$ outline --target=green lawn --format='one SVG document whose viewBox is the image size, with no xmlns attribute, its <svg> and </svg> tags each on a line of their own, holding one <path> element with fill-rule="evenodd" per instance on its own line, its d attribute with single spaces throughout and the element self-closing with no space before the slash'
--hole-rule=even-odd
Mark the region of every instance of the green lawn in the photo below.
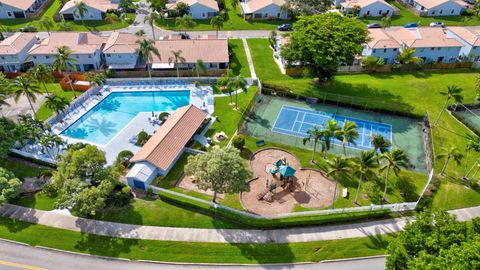
<svg viewBox="0 0 480 270">
<path fill-rule="evenodd" d="M 61 96 L 63 96 L 71 100 L 73 99 L 74 95 L 72 91 L 64 91 L 61 87 L 59 83 L 48 83 L 50 84 L 46 84 L 48 90 L 50 94 L 55 94 Z M 53 113 L 50 109 L 46 108 L 45 104 L 42 104 L 38 110 L 37 111 L 35 115 L 37 119 L 44 120 L 48 119 Z M 40 85 L 40 89 L 44 92 L 45 91 L 43 85 Z M 76 92 L 77 96 L 83 93 L 81 92 Z"/>
<path fill-rule="evenodd" d="M 0 167 L 6 168 L 8 170 L 14 173 L 16 177 L 20 178 L 35 177 L 42 173 L 42 172 L 46 169 L 39 166 L 33 166 L 23 161 L 15 159 L 0 158 Z"/>
<path fill-rule="evenodd" d="M 473 103 L 475 96 L 474 84 L 478 74 L 474 72 L 460 71 L 425 72 L 403 73 L 369 74 L 337 75 L 332 83 L 319 86 L 312 78 L 295 78 L 281 74 L 274 61 L 269 46 L 268 39 L 249 39 L 248 41 L 257 74 L 262 81 L 289 87 L 295 93 L 310 96 L 321 96 L 325 93 L 331 93 L 371 99 L 373 103 L 388 106 L 392 103 L 403 104 L 405 108 L 410 108 L 409 112 L 420 114 L 428 112 L 433 123 L 444 102 L 444 98 L 440 93 L 449 85 L 456 85 L 463 88 L 464 103 Z M 433 129 L 435 156 L 441 153 L 442 149 L 454 145 L 463 150 L 467 141 L 464 135 L 471 132 L 448 113 L 444 113 L 439 123 L 439 126 Z M 441 201 L 442 206 L 447 209 L 476 205 L 480 204 L 480 194 L 476 192 L 467 190 L 472 195 L 462 199 Z M 452 188 L 456 186 L 463 187 L 459 184 L 444 185 L 441 189 L 444 196 L 437 196 L 433 205 L 440 205 L 436 201 L 446 197 L 451 198 L 458 194 L 458 189 Z M 463 166 L 457 166 L 454 162 L 450 162 L 447 169 L 447 177 L 458 179 L 461 175 Z M 435 168 L 438 173 L 443 164 L 438 158 L 435 162 Z M 469 161 L 473 163 L 473 156 Z"/>
<path fill-rule="evenodd" d="M 23 242 L 35 246 L 42 246 L 64 250 L 104 256 L 128 258 L 134 260 L 154 260 L 172 262 L 212 263 L 245 263 L 257 264 L 320 261 L 320 260 L 379 255 L 386 254 L 386 248 L 389 242 L 393 240 L 395 236 L 389 235 L 328 241 L 322 241 L 302 243 L 278 244 L 230 244 L 175 242 L 112 238 L 76 232 L 22 222 L 0 217 L 0 238 Z"/>
<path fill-rule="evenodd" d="M 265 20 L 245 21 L 242 14 L 241 9 L 239 3 L 234 10 L 232 3 L 233 0 L 225 0 L 225 3 L 227 11 L 227 18 L 222 29 L 220 30 L 276 30 L 279 24 L 285 23 L 285 21 L 279 20 L 269 21 Z M 210 24 L 210 20 L 208 19 L 200 20 L 195 20 L 197 24 L 194 28 L 188 30 L 205 31 L 211 31 L 215 30 Z M 175 24 L 175 19 L 164 19 L 158 26 L 171 30 L 181 30 Z M 182 31 L 185 29 L 181 29 Z"/>
<path fill-rule="evenodd" d="M 251 77 L 250 69 L 249 66 L 245 51 L 242 40 L 240 39 L 229 39 L 228 42 L 229 47 L 232 54 L 231 56 L 229 65 L 232 70 L 236 75 L 240 74 L 244 77 Z"/>
</svg>

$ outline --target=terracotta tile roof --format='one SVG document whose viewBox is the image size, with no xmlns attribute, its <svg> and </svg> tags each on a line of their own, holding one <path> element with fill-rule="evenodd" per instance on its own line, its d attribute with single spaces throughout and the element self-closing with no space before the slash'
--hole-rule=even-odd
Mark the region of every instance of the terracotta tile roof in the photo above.
<svg viewBox="0 0 480 270">
<path fill-rule="evenodd" d="M 35 0 L 0 0 L 0 3 L 3 4 L 13 7 L 15 7 L 25 11 L 26 10 L 34 4 Z"/>
<path fill-rule="evenodd" d="M 52 32 L 49 38 L 44 39 L 41 43 L 34 46 L 29 52 L 31 54 L 56 54 L 58 48 L 64 45 L 68 46 L 74 53 L 79 54 L 90 54 L 101 48 L 106 41 L 107 37 L 103 37 L 95 35 L 91 33 L 67 32 Z"/>
<path fill-rule="evenodd" d="M 409 47 L 415 48 L 438 47 L 460 47 L 463 45 L 453 38 L 447 36 L 442 28 L 426 27 L 421 27 L 419 28 L 397 28 L 391 29 L 386 33 L 393 38 L 399 43 L 401 44 L 403 43 Z"/>
<path fill-rule="evenodd" d="M 140 46 L 135 42 L 141 38 L 131 33 L 113 32 L 109 37 L 106 42 L 105 46 L 103 50 L 104 53 L 135 53 Z"/>
<path fill-rule="evenodd" d="M 477 27 L 448 27 L 447 29 L 449 30 L 465 41 L 469 44 L 473 46 L 480 46 L 480 29 Z"/>
<path fill-rule="evenodd" d="M 90 7 L 97 10 L 105 12 L 108 10 L 113 9 L 118 9 L 118 4 L 111 3 L 110 1 L 106 0 L 71 0 L 66 3 L 65 4 L 59 12 L 60 13 L 61 13 L 73 7 L 78 3 L 82 1 L 86 4 L 86 6 Z"/>
<path fill-rule="evenodd" d="M 279 6 L 279 7 L 285 4 L 286 2 L 286 0 L 246 0 L 245 4 L 248 8 L 249 10 L 245 12 L 249 13 L 253 13 L 266 7 L 272 4 Z"/>
<path fill-rule="evenodd" d="M 177 1 L 172 3 L 168 3 L 167 6 L 168 9 L 174 9 L 177 3 L 182 2 L 188 5 L 189 6 L 191 6 L 195 4 L 199 4 L 210 8 L 218 12 L 219 11 L 218 2 L 214 0 L 179 0 Z"/>
<path fill-rule="evenodd" d="M 354 6 L 358 6 L 361 8 L 363 8 L 368 6 L 374 3 L 379 2 L 390 7 L 392 6 L 383 0 L 348 0 L 345 2 L 341 3 L 341 5 L 345 8 L 353 8 Z"/>
<path fill-rule="evenodd" d="M 20 33 L 18 32 L 13 35 L 0 42 L 0 54 L 3 55 L 15 55 L 18 53 L 27 46 L 27 44 L 31 42 L 32 40 L 37 39 L 37 37 L 35 33 Z"/>
<path fill-rule="evenodd" d="M 438 6 L 447 2 L 452 2 L 458 4 L 456 5 L 464 6 L 457 1 L 451 0 L 415 0 L 415 2 L 428 9 L 430 9 Z"/>
<path fill-rule="evenodd" d="M 131 160 L 132 162 L 147 161 L 164 171 L 166 171 L 172 164 L 201 125 L 207 115 L 206 113 L 193 105 L 190 105 L 179 108 L 174 112 L 171 115 L 139 151 L 134 156 Z"/>
<path fill-rule="evenodd" d="M 172 56 L 172 51 L 182 50 L 182 55 L 186 59 L 186 63 L 194 63 L 200 59 L 207 63 L 229 63 L 228 44 L 226 39 L 184 39 L 182 40 L 160 40 L 155 42 L 155 45 L 159 51 L 160 57 L 152 54 L 151 59 L 152 63 L 157 64 L 164 63 L 168 63 L 168 59 Z"/>
<path fill-rule="evenodd" d="M 400 44 L 394 39 L 387 34 L 383 29 L 368 29 L 369 35 L 371 39 L 371 41 L 367 43 L 370 48 L 400 48 Z"/>
</svg>

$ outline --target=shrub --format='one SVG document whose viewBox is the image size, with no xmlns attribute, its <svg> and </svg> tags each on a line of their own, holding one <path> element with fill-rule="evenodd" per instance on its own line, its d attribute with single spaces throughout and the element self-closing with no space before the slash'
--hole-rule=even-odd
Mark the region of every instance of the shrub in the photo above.
<svg viewBox="0 0 480 270">
<path fill-rule="evenodd" d="M 163 112 L 159 114 L 158 119 L 163 122 L 170 116 L 170 113 L 166 112 Z"/>
<path fill-rule="evenodd" d="M 153 189 L 150 187 L 149 187 L 146 192 L 147 196 L 151 196 L 155 193 L 153 193 Z"/>
<path fill-rule="evenodd" d="M 42 193 L 51 198 L 55 198 L 58 194 L 58 191 L 56 186 L 52 183 L 48 183 L 45 185 L 44 186 L 42 190 Z"/>
<path fill-rule="evenodd" d="M 381 202 L 381 191 L 379 186 L 377 182 L 375 181 L 368 181 L 363 185 L 363 189 L 373 203 L 377 204 Z"/>
<path fill-rule="evenodd" d="M 128 162 L 134 155 L 131 151 L 127 150 L 122 150 L 117 156 L 116 162 L 119 163 L 123 164 L 124 166 L 129 163 Z"/>
<path fill-rule="evenodd" d="M 245 144 L 245 139 L 243 135 L 237 135 L 233 140 L 233 146 L 238 149 L 241 150 L 242 150 Z"/>
<path fill-rule="evenodd" d="M 113 193 L 109 196 L 108 203 L 108 205 L 114 205 L 117 207 L 122 207 L 130 203 L 130 202 L 132 198 L 131 189 L 129 186 L 121 184 L 116 186 Z"/>
<path fill-rule="evenodd" d="M 137 140 L 136 145 L 138 146 L 142 146 L 147 142 L 150 137 L 148 133 L 144 131 L 141 131 L 137 136 Z"/>
</svg>

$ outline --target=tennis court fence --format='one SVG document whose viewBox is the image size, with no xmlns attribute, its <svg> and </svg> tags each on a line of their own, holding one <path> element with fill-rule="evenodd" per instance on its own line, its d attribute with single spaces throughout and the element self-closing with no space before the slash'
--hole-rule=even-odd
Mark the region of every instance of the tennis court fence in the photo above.
<svg viewBox="0 0 480 270">
<path fill-rule="evenodd" d="M 448 107 L 449 112 L 459 121 L 462 123 L 473 132 L 480 137 L 480 104 L 467 104 L 455 103 Z"/>
</svg>

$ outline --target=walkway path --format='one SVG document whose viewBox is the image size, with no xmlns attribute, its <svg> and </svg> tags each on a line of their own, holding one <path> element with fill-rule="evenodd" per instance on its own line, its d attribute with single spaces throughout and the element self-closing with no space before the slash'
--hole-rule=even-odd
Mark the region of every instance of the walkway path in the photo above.
<svg viewBox="0 0 480 270">
<path fill-rule="evenodd" d="M 255 79 L 257 78 L 253 62 L 249 48 L 246 38 L 242 38 L 242 41 L 246 55 L 250 70 L 251 76 L 251 78 Z"/>
<path fill-rule="evenodd" d="M 363 237 L 393 233 L 401 231 L 407 222 L 413 218 L 407 217 L 369 221 L 349 224 L 332 225 L 298 228 L 267 230 L 212 229 L 160 227 L 125 224 L 80 218 L 52 211 L 42 211 L 9 204 L 6 204 L 0 208 L 0 215 L 6 217 L 57 228 L 100 235 L 125 238 L 153 240 L 199 242 L 222 243 L 274 243 L 305 242 Z M 480 216 L 480 206 L 467 208 L 450 211 L 450 213 L 457 215 L 460 220 L 468 220 L 474 217 Z"/>
</svg>

